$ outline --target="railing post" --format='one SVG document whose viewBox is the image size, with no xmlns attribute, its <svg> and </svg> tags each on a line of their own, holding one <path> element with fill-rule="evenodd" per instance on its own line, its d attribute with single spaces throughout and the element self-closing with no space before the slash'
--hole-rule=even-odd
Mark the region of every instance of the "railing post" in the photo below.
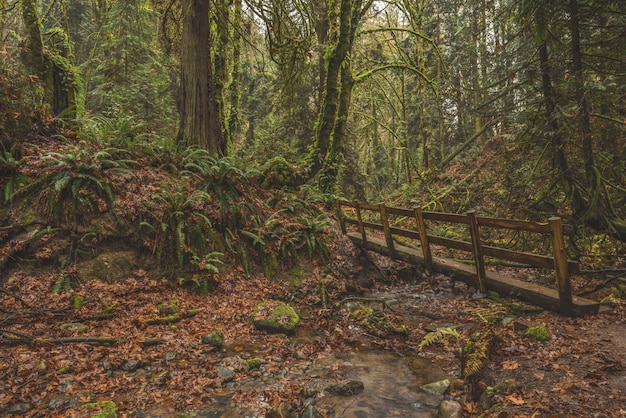
<svg viewBox="0 0 626 418">
<path fill-rule="evenodd" d="M 336 210 L 341 230 L 343 235 L 347 235 L 347 232 L 344 220 L 344 216 L 343 212 L 341 208 L 341 203 L 339 199 L 336 199 Z"/>
<path fill-rule="evenodd" d="M 361 212 L 360 203 L 357 201 L 355 204 L 357 219 L 359 227 L 359 232 L 361 233 L 362 237 L 362 244 L 365 245 L 367 241 L 366 233 L 363 224 L 362 216 Z"/>
<path fill-rule="evenodd" d="M 476 213 L 473 209 L 465 213 L 468 217 L 469 223 L 469 227 L 473 250 L 475 264 L 479 288 L 480 293 L 486 293 L 486 289 L 484 281 L 486 275 L 485 271 L 484 260 L 479 230 Z"/>
<path fill-rule="evenodd" d="M 422 214 L 422 210 L 421 207 L 415 207 L 414 212 L 421 246 L 425 264 L 428 271 L 432 273 L 432 256 L 429 245 L 425 224 Z"/>
<path fill-rule="evenodd" d="M 383 227 L 383 230 L 387 246 L 388 247 L 390 256 L 393 258 L 395 257 L 395 250 L 392 236 L 389 224 L 386 207 L 384 203 L 380 203 L 379 208 L 381 219 L 381 223 Z"/>
<path fill-rule="evenodd" d="M 562 221 L 560 217 L 552 217 L 548 220 L 551 231 L 552 245 L 553 249 L 554 263 L 556 272 L 558 293 L 559 293 L 559 310 L 561 315 L 572 316 L 572 293 L 564 239 Z"/>
</svg>

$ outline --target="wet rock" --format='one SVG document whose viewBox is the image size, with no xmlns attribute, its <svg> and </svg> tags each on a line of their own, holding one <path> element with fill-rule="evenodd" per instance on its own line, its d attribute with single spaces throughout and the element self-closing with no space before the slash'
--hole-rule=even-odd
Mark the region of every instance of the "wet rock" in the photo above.
<svg viewBox="0 0 626 418">
<path fill-rule="evenodd" d="M 148 363 L 141 360 L 133 359 L 127 361 L 120 367 L 122 371 L 129 373 L 130 372 L 134 372 L 138 370 L 138 369 L 147 365 Z"/>
<path fill-rule="evenodd" d="M 217 366 L 218 372 L 218 377 L 221 378 L 223 383 L 227 383 L 232 381 L 234 378 L 236 373 L 235 372 L 232 368 L 219 365 Z"/>
<path fill-rule="evenodd" d="M 259 330 L 264 330 L 270 333 L 279 334 L 292 334 L 301 320 L 293 308 L 283 302 L 273 304 L 269 302 L 262 302 L 254 308 L 254 318 L 252 322 L 255 328 Z"/>
<path fill-rule="evenodd" d="M 360 380 L 352 379 L 348 379 L 328 386 L 325 388 L 325 392 L 335 395 L 342 396 L 350 396 L 358 394 L 364 391 L 364 383 Z"/>
<path fill-rule="evenodd" d="M 462 418 L 462 407 L 459 402 L 452 400 L 443 400 L 439 406 L 437 414 L 437 418 Z"/>
<path fill-rule="evenodd" d="M 450 385 L 450 381 L 447 379 L 427 384 L 421 387 L 424 392 L 432 394 L 440 395 L 444 394 Z"/>
<path fill-rule="evenodd" d="M 77 400 L 72 397 L 68 396 L 59 396 L 51 399 L 48 404 L 48 409 L 57 410 L 66 409 L 74 406 L 78 404 Z"/>
<path fill-rule="evenodd" d="M 6 412 L 9 416 L 17 416 L 25 414 L 32 409 L 31 405 L 27 403 L 16 403 L 18 404 L 11 405 L 6 411 Z"/>
<path fill-rule="evenodd" d="M 269 410 L 264 417 L 269 418 L 297 418 L 298 414 L 292 410 L 291 405 L 287 403 L 282 403 Z"/>
<path fill-rule="evenodd" d="M 303 418 L 321 418 L 324 416 L 312 405 L 310 404 L 305 407 L 301 416 Z"/>
</svg>

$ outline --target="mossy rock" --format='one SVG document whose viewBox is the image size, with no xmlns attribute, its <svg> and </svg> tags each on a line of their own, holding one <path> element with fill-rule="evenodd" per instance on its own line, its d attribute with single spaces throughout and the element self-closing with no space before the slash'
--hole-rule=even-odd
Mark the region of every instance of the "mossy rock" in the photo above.
<svg viewBox="0 0 626 418">
<path fill-rule="evenodd" d="M 545 326 L 540 324 L 541 325 L 532 326 L 528 328 L 524 331 L 523 335 L 528 338 L 535 341 L 544 342 L 551 340 L 551 335 L 549 331 Z"/>
<path fill-rule="evenodd" d="M 218 348 L 222 347 L 224 342 L 224 336 L 223 332 L 219 331 L 214 331 L 209 334 L 205 335 L 203 335 L 201 339 L 203 344 L 208 344 Z"/>
<path fill-rule="evenodd" d="M 282 157 L 275 157 L 267 162 L 264 167 L 263 172 L 264 180 L 263 178 L 262 187 L 266 188 L 275 187 L 281 187 L 287 185 L 293 184 L 297 178 L 297 174 L 293 165 L 288 162 Z"/>
<path fill-rule="evenodd" d="M 254 317 L 252 321 L 255 328 L 259 330 L 263 330 L 275 334 L 289 334 L 293 333 L 300 320 L 298 315 L 293 308 L 283 302 L 270 301 L 272 302 L 263 302 L 256 306 L 254 310 Z"/>
<path fill-rule="evenodd" d="M 99 409 L 99 411 L 91 415 L 90 414 L 90 418 L 117 418 L 117 405 L 112 401 L 104 401 L 100 402 L 96 402 L 84 404 L 81 408 L 84 409 Z"/>
<path fill-rule="evenodd" d="M 244 366 L 246 370 L 259 369 L 262 363 L 261 359 L 257 358 L 252 358 L 245 360 Z"/>
</svg>

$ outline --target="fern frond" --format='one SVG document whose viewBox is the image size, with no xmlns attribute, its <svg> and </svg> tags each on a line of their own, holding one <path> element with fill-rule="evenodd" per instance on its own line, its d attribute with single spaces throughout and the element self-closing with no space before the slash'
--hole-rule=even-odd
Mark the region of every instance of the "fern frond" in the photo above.
<svg viewBox="0 0 626 418">
<path fill-rule="evenodd" d="M 444 341 L 445 339 L 450 337 L 459 338 L 460 334 L 455 329 L 449 328 L 442 328 L 435 331 L 429 333 L 424 336 L 418 347 L 418 351 L 421 351 L 423 348 L 438 342 Z"/>
</svg>

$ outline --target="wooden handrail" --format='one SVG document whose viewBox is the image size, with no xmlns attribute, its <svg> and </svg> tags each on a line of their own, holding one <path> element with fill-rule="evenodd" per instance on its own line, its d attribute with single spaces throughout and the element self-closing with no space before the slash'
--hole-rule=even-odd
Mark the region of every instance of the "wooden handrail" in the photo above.
<svg viewBox="0 0 626 418">
<path fill-rule="evenodd" d="M 560 217 L 549 218 L 548 222 L 537 222 L 514 219 L 506 219 L 477 216 L 475 211 L 469 211 L 464 214 L 456 214 L 427 211 L 417 208 L 411 209 L 396 207 L 389 207 L 383 204 L 371 205 L 357 202 L 337 201 L 336 208 L 342 232 L 346 234 L 346 225 L 356 225 L 359 229 L 363 243 L 367 242 L 366 229 L 382 231 L 389 254 L 394 257 L 395 250 L 393 236 L 400 236 L 419 241 L 427 269 L 431 269 L 433 260 L 431 253 L 430 245 L 437 245 L 472 253 L 476 270 L 476 278 L 481 292 L 487 292 L 484 282 L 485 276 L 484 256 L 502 260 L 518 262 L 534 267 L 555 270 L 556 274 L 561 314 L 570 315 L 572 308 L 572 297 L 570 279 L 570 272 L 578 272 L 578 262 L 566 259 L 564 236 L 573 236 L 575 232 L 573 227 L 563 224 Z M 480 228 L 494 228 L 543 234 L 550 234 L 553 252 L 550 256 L 531 254 L 482 244 Z M 468 225 L 470 241 L 466 241 L 427 234 L 426 221 Z M 416 228 L 412 229 L 390 226 L 389 215 L 411 218 L 416 221 Z M 362 211 L 377 212 L 380 216 L 380 223 L 362 220 Z M 342 207 L 346 207 L 356 209 L 356 219 L 346 217 Z"/>
</svg>

